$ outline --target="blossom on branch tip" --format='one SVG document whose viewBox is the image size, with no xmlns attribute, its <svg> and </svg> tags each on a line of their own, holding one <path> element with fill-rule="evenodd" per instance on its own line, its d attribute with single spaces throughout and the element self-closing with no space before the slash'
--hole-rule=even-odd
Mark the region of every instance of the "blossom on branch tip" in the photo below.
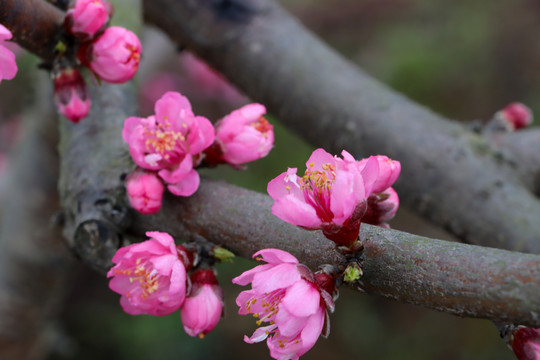
<svg viewBox="0 0 540 360">
<path fill-rule="evenodd" d="M 136 210 L 144 214 L 152 214 L 156 213 L 161 209 L 164 186 L 162 181 L 154 172 L 148 172 L 138 168 L 127 177 L 126 184 L 127 193 L 131 206 Z"/>
<path fill-rule="evenodd" d="M 203 270 L 195 270 L 191 276 L 191 289 L 182 306 L 180 312 L 183 325 L 187 334 L 193 337 L 197 336 L 202 338 L 216 326 L 222 314 L 224 298 L 222 290 L 212 270 L 207 269 Z"/>
<path fill-rule="evenodd" d="M 200 160 L 201 152 L 211 145 L 214 140 L 214 128 L 208 119 L 193 114 L 189 101 L 179 93 L 173 92 L 167 92 L 155 103 L 155 114 L 147 118 L 131 117 L 125 120 L 122 136 L 129 147 L 131 156 L 137 165 L 144 169 L 157 171 L 159 176 L 168 184 L 169 191 L 178 196 L 191 196 L 197 189 L 200 182 L 199 176 L 194 168 Z"/>
<path fill-rule="evenodd" d="M 334 305 L 331 295 L 327 291 L 320 288 L 314 275 L 305 265 L 300 264 L 296 258 L 287 252 L 276 249 L 263 249 L 253 255 L 256 259 L 265 261 L 267 264 L 257 266 L 232 280 L 234 284 L 243 285 L 252 284 L 252 289 L 241 292 L 235 301 L 240 308 L 239 315 L 251 314 L 257 319 L 256 323 L 260 326 L 251 337 L 244 336 L 244 340 L 248 343 L 260 342 L 266 339 L 270 352 L 271 357 L 275 359 L 297 359 L 313 347 L 324 328 L 329 331 L 327 308 L 333 309 Z M 328 286 L 328 280 L 325 276 L 324 283 Z M 329 332 L 325 332 L 322 336 L 327 336 Z"/>
<path fill-rule="evenodd" d="M 206 162 L 210 164 L 227 163 L 238 166 L 265 157 L 270 151 L 273 146 L 274 140 L 273 126 L 262 116 L 266 113 L 266 108 L 260 104 L 253 103 L 253 104 L 246 105 L 226 116 L 216 124 L 216 140 L 212 147 L 206 152 Z"/>
<path fill-rule="evenodd" d="M 69 119 L 71 121 L 75 123 L 79 122 L 81 119 L 87 116 L 90 110 L 90 100 L 86 84 L 78 69 L 70 67 L 61 69 L 57 74 L 54 75 L 54 102 L 59 112 Z"/>
<path fill-rule="evenodd" d="M 513 340 L 511 346 L 518 360 L 540 360 L 540 328 L 532 328 L 518 327 L 513 336 Z"/>
<path fill-rule="evenodd" d="M 360 168 L 352 156 L 343 150 L 343 159 L 333 156 L 322 149 L 317 149 L 312 154 L 306 164 L 307 169 L 302 177 L 296 175 L 297 169 L 290 169 L 269 182 L 267 189 L 268 193 L 275 201 L 272 208 L 272 213 L 283 220 L 309 230 L 321 229 L 325 236 L 339 245 L 349 246 L 357 239 L 362 218 L 367 208 L 367 199 L 378 176 L 378 161 L 374 157 L 367 159 L 365 164 Z"/>
<path fill-rule="evenodd" d="M 98 77 L 104 81 L 111 83 L 123 83 L 128 81 L 134 76 L 138 69 L 142 49 L 140 41 L 134 33 L 122 27 L 113 26 L 107 28 L 100 36 L 91 43 L 81 46 L 78 53 L 78 57 L 82 64 L 89 67 Z"/>
<path fill-rule="evenodd" d="M 83 40 L 90 40 L 106 25 L 112 12 L 112 5 L 105 0 L 76 0 L 67 11 L 64 25 L 70 33 Z"/>
<path fill-rule="evenodd" d="M 510 130 L 517 130 L 528 126 L 532 124 L 533 120 L 533 115 L 531 109 L 525 105 L 521 103 L 517 102 L 513 102 L 508 105 L 500 111 L 501 118 L 506 121 L 510 127 Z"/>
<path fill-rule="evenodd" d="M 4 26 L 0 24 L 0 83 L 2 79 L 10 80 L 14 78 L 18 70 L 15 60 L 15 54 L 4 45 L 5 41 L 12 38 L 12 33 Z"/>
<path fill-rule="evenodd" d="M 160 316 L 166 315 L 178 310 L 183 303 L 186 295 L 186 267 L 191 264 L 185 264 L 187 257 L 185 255 L 186 251 L 180 246 L 176 246 L 172 237 L 166 233 L 154 231 L 145 233 L 151 239 L 120 248 L 111 261 L 115 264 L 108 273 L 106 277 L 112 277 L 109 286 L 112 290 L 122 295 L 120 303 L 124 311 L 132 315 L 145 314 Z"/>
</svg>

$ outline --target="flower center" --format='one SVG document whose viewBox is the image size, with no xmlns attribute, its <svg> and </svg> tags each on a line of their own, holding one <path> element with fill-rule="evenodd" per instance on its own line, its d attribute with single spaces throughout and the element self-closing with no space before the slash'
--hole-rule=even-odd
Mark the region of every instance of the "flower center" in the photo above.
<svg viewBox="0 0 540 360">
<path fill-rule="evenodd" d="M 250 126 L 254 127 L 255 129 L 264 135 L 265 134 L 271 130 L 272 130 L 272 126 L 269 123 L 265 118 L 261 116 L 260 118 L 250 124 Z"/>
<path fill-rule="evenodd" d="M 263 322 L 269 322 L 270 324 L 274 324 L 274 318 L 277 313 L 279 308 L 279 304 L 284 295 L 284 291 L 279 291 L 279 290 L 269 294 L 265 294 L 265 296 L 260 299 L 256 298 L 255 296 L 249 299 L 246 303 L 246 308 L 248 312 L 253 314 L 253 317 L 260 319 L 256 321 L 256 322 L 259 327 Z M 251 312 L 251 308 L 260 300 L 262 303 L 258 312 Z"/>
<path fill-rule="evenodd" d="M 171 154 L 166 154 L 166 152 L 170 152 L 174 150 L 178 143 L 185 141 L 185 137 L 182 133 L 170 130 L 171 125 L 167 120 L 164 125 L 160 123 L 157 124 L 157 129 L 145 129 L 144 135 L 146 138 L 145 144 L 148 151 L 154 153 L 158 153 L 162 155 L 165 160 L 169 160 Z"/>
<path fill-rule="evenodd" d="M 147 298 L 159 288 L 159 276 L 157 272 L 153 269 L 149 272 L 145 267 L 146 262 L 141 264 L 141 259 L 137 259 L 135 268 L 127 269 L 115 269 L 114 271 L 115 275 L 124 275 L 129 276 L 129 282 L 131 283 L 138 282 L 140 288 L 142 292 L 141 297 L 144 301 Z M 126 294 L 127 298 L 131 296 L 131 290 Z"/>
<path fill-rule="evenodd" d="M 305 200 L 314 207 L 319 217 L 324 221 L 329 222 L 333 219 L 333 215 L 330 209 L 330 198 L 332 186 L 335 180 L 336 175 L 335 170 L 335 165 L 328 163 L 321 165 L 322 170 L 313 170 L 314 163 L 310 163 L 308 169 L 306 169 L 305 174 L 301 179 L 301 183 L 300 187 L 303 191 Z"/>
</svg>

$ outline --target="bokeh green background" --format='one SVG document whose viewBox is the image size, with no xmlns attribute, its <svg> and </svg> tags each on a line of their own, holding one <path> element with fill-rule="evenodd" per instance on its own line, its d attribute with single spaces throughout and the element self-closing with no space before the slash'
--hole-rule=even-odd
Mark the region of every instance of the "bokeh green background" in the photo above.
<svg viewBox="0 0 540 360">
<path fill-rule="evenodd" d="M 537 38 L 540 28 L 540 4 L 536 1 L 480 1 L 476 0 L 447 2 L 422 0 L 296 0 L 281 2 L 322 38 L 378 79 L 419 102 L 451 118 L 464 121 L 489 119 L 496 111 L 513 101 L 522 101 L 535 110 L 540 110 L 539 85 L 540 48 Z M 73 359 L 165 360 L 182 359 L 240 359 L 269 358 L 265 344 L 249 345 L 242 341 L 244 333 L 250 335 L 256 325 L 252 318 L 237 316 L 234 298 L 242 289 L 230 283 L 230 279 L 254 264 L 247 260 L 237 259 L 234 264 L 218 264 L 219 279 L 226 293 L 226 314 L 216 329 L 203 340 L 191 338 L 184 333 L 178 313 L 166 317 L 132 316 L 123 313 L 118 303 L 118 295 L 108 290 L 107 280 L 82 268 L 76 275 L 78 286 L 70 291 L 70 299 L 55 330 L 62 338 L 50 360 Z M 321 339 L 303 359 L 355 359 L 448 360 L 452 359 L 475 360 L 512 359 L 513 355 L 499 338 L 496 328 L 489 321 L 460 318 L 343 289 L 331 319 L 332 329 L 329 339 Z M 313 149 L 272 119 L 276 127 L 276 145 L 270 156 L 241 172 L 225 168 L 204 171 L 206 176 L 221 178 L 264 193 L 268 181 L 288 167 L 301 167 Z M 395 228 L 426 235 L 449 239 L 448 235 L 429 226 L 403 208 L 391 225 Z"/>
</svg>

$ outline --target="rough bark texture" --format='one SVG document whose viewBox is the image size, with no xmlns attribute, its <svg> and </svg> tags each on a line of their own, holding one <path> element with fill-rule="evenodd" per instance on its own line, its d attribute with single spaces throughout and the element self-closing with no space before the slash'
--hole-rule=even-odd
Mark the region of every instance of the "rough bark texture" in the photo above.
<svg viewBox="0 0 540 360">
<path fill-rule="evenodd" d="M 485 318 L 500 321 L 511 321 L 532 326 L 540 326 L 540 299 L 537 295 L 540 290 L 540 256 L 526 254 L 430 239 L 397 231 L 378 228 L 363 223 L 360 236 L 365 246 L 364 289 L 369 293 L 463 316 Z M 317 232 L 309 232 L 284 222 L 270 213 L 272 202 L 270 197 L 221 182 L 204 181 L 196 194 L 188 199 L 181 199 L 170 196 L 165 199 L 163 208 L 158 214 L 150 216 L 136 214 L 130 232 L 142 237 L 145 231 L 157 229 L 171 233 L 180 241 L 194 240 L 201 237 L 217 244 L 222 244 L 242 257 L 249 257 L 260 248 L 279 248 L 291 252 L 302 262 L 314 269 L 323 264 L 338 264 L 344 261 L 344 257 L 335 251 L 333 243 Z"/>
<path fill-rule="evenodd" d="M 323 147 L 330 152 L 339 153 L 344 148 L 356 155 L 386 154 L 403 162 L 403 171 L 396 187 L 403 202 L 467 242 L 528 252 L 540 253 L 540 203 L 518 179 L 511 162 L 507 161 L 480 136 L 431 112 L 378 83 L 316 39 L 278 5 L 270 0 L 244 1 L 227 1 L 149 0 L 144 2 L 145 19 L 162 29 L 177 43 L 190 48 L 224 74 L 254 100 L 264 103 L 283 122 L 314 145 Z M 532 152 L 536 158 L 539 152 Z"/>
<path fill-rule="evenodd" d="M 3 195 L 3 209 L 0 227 L 0 358 L 7 360 L 20 360 L 41 359 L 54 341 L 53 321 L 61 306 L 73 264 L 71 255 L 66 249 L 59 227 L 53 226 L 52 218 L 59 209 L 57 188 L 58 168 L 56 114 L 49 104 L 29 111 L 25 114 L 27 128 L 24 137 L 13 153 L 8 174 L 7 193 Z"/>
<path fill-rule="evenodd" d="M 127 147 L 120 138 L 124 119 L 135 112 L 135 96 L 132 84 L 120 85 L 105 84 L 91 89 L 92 106 L 89 116 L 76 125 L 64 119 L 60 122 L 61 133 L 60 151 L 62 155 L 59 188 L 65 216 L 64 234 L 70 245 L 82 259 L 99 271 L 104 271 L 111 265 L 110 260 L 122 242 L 121 232 L 129 225 L 128 208 L 123 202 L 125 195 L 124 179 L 134 167 L 127 151 Z"/>
</svg>

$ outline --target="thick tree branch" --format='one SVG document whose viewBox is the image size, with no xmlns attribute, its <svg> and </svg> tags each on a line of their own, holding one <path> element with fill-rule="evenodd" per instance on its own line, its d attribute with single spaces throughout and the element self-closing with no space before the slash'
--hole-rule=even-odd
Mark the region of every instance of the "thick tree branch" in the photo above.
<svg viewBox="0 0 540 360">
<path fill-rule="evenodd" d="M 540 256 L 519 253 L 430 239 L 397 231 L 379 228 L 363 224 L 360 235 L 365 247 L 364 289 L 369 293 L 462 316 L 485 318 L 540 327 L 540 297 Z M 186 199 L 180 199 L 170 196 L 165 199 L 163 208 L 158 214 L 150 216 L 136 214 L 130 232 L 142 237 L 145 231 L 158 229 L 173 234 L 177 239 L 187 241 L 202 237 L 217 244 L 222 244 L 242 256 L 249 257 L 260 248 L 279 248 L 289 251 L 313 269 L 325 263 L 337 264 L 345 259 L 334 249 L 334 245 L 318 232 L 309 232 L 281 221 L 269 212 L 273 201 L 267 196 L 221 182 L 205 181 L 195 195 Z"/>
<path fill-rule="evenodd" d="M 162 29 L 178 44 L 190 47 L 255 100 L 263 103 L 287 125 L 313 144 L 338 154 L 344 148 L 356 155 L 386 154 L 403 162 L 402 175 L 396 186 L 403 201 L 426 217 L 468 242 L 523 251 L 540 253 L 540 203 L 518 180 L 512 169 L 512 163 L 501 158 L 482 137 L 425 109 L 378 83 L 320 42 L 272 0 L 202 1 L 146 0 L 144 4 L 146 20 Z M 539 153 L 531 150 L 532 157 Z"/>
<path fill-rule="evenodd" d="M 134 166 L 122 140 L 121 133 L 124 120 L 136 113 L 136 98 L 134 81 L 119 85 L 104 84 L 90 88 L 91 112 L 80 123 L 74 124 L 66 120 L 60 122 L 60 145 L 61 163 L 59 187 L 61 199 L 65 212 L 66 222 L 64 233 L 71 247 L 90 265 L 96 270 L 104 271 L 111 265 L 110 260 L 116 251 L 123 243 L 122 231 L 129 225 L 128 207 L 125 203 L 125 192 L 124 179 Z M 130 14 L 123 17 L 117 16 L 113 23 L 128 27 L 135 32 L 140 30 L 141 20 L 135 11 L 141 4 L 134 0 L 115 0 L 111 2 L 119 14 Z"/>
<path fill-rule="evenodd" d="M 58 228 L 53 228 L 52 218 L 59 208 L 57 188 L 58 165 L 57 148 L 56 114 L 51 105 L 46 106 L 42 105 L 25 113 L 27 126 L 24 137 L 13 153 L 10 164 L 7 187 L 9 191 L 3 197 L 4 204 L 0 226 L 0 358 L 21 360 L 42 359 L 53 345 L 54 333 L 52 324 L 56 314 L 60 311 L 73 264 L 70 255 L 65 246 Z"/>
</svg>

